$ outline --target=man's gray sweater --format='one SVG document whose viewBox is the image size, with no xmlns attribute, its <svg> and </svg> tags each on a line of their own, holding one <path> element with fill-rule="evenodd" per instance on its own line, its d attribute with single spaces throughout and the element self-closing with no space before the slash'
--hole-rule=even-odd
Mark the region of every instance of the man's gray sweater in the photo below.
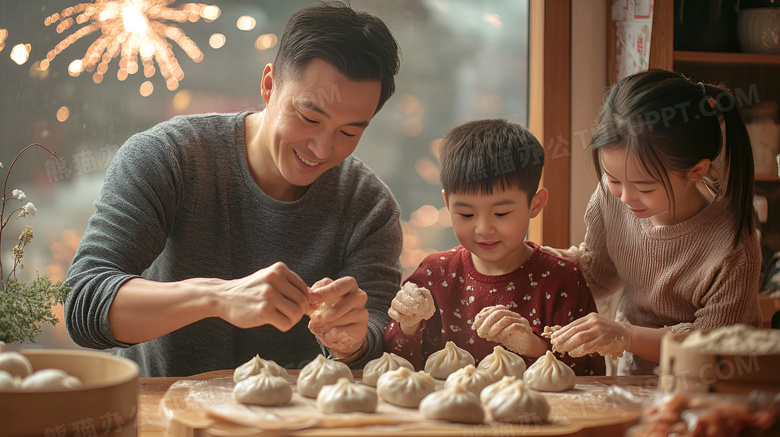
<svg viewBox="0 0 780 437">
<path fill-rule="evenodd" d="M 387 186 L 357 158 L 350 157 L 318 178 L 297 202 L 280 202 L 266 195 L 253 181 L 247 165 L 244 137 L 244 113 L 180 116 L 131 137 L 118 152 L 106 174 L 104 184 L 66 280 L 74 289 L 65 306 L 66 326 L 71 337 L 79 345 L 99 349 L 119 347 L 119 355 L 133 359 L 141 366 L 141 376 L 183 376 L 214 370 L 235 368 L 257 354 L 288 368 L 299 368 L 326 350 L 308 330 L 306 317 L 284 334 L 270 325 L 243 330 L 217 318 L 203 319 L 154 340 L 132 346 L 115 339 L 108 321 L 109 309 L 120 285 L 135 277 L 164 282 L 196 277 L 241 278 L 281 260 L 309 285 L 324 277 L 353 276 L 369 297 L 366 306 L 370 315 L 368 327 L 369 351 L 351 366 L 357 368 L 381 354 L 383 330 L 389 321 L 386 310 L 399 287 L 401 272 L 398 260 L 402 243 L 399 207 Z"/>
</svg>

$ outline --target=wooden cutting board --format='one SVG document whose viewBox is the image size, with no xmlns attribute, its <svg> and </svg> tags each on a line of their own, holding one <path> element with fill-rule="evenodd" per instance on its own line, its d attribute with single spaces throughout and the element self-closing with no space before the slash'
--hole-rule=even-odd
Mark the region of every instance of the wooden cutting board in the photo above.
<svg viewBox="0 0 780 437">
<path fill-rule="evenodd" d="M 316 408 L 313 400 L 301 397 L 296 393 L 291 405 L 272 408 L 249 408 L 238 403 L 230 396 L 233 386 L 231 369 L 206 373 L 178 380 L 158 399 L 160 410 L 166 417 L 166 435 L 170 437 L 221 437 L 283 435 L 320 437 L 325 436 L 492 436 L 525 435 L 549 436 L 560 435 L 592 436 L 621 435 L 637 421 L 642 407 L 636 402 L 651 395 L 657 384 L 657 376 L 614 377 L 578 377 L 575 388 L 565 393 L 543 393 L 550 405 L 549 423 L 538 425 L 510 424 L 492 421 L 477 425 L 452 424 L 424 419 L 417 410 L 398 407 L 380 401 L 376 415 L 322 415 Z M 299 371 L 290 371 L 290 380 L 294 385 Z M 356 381 L 360 381 L 363 372 L 354 370 Z M 151 436 L 157 434 L 140 432 L 139 437 Z M 628 398 L 614 394 L 628 393 Z"/>
</svg>

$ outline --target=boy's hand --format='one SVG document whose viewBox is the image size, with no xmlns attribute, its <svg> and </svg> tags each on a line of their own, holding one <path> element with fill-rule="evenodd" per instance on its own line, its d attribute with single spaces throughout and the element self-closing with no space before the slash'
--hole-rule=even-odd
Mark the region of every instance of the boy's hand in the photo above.
<svg viewBox="0 0 780 437">
<path fill-rule="evenodd" d="M 579 357 L 598 352 L 602 356 L 610 354 L 616 357 L 621 357 L 624 351 L 630 351 L 631 339 L 631 333 L 627 326 L 594 313 L 591 313 L 574 321 L 552 334 L 551 341 L 554 350 L 559 352 L 568 353 L 573 357 Z"/>
<path fill-rule="evenodd" d="M 355 360 L 365 348 L 368 316 L 368 312 L 365 307 L 367 300 L 367 294 L 359 288 L 355 279 L 351 277 L 343 277 L 334 281 L 328 278 L 323 279 L 312 285 L 309 295 L 309 302 L 307 312 L 310 316 L 309 329 L 325 346 L 329 348 L 335 359 L 340 359 L 347 363 Z"/>
<path fill-rule="evenodd" d="M 490 341 L 502 344 L 515 353 L 522 355 L 538 357 L 546 351 L 546 343 L 535 335 L 528 321 L 517 313 L 502 305 L 483 308 L 475 317 L 472 327 L 480 337 Z"/>
<path fill-rule="evenodd" d="M 417 330 L 421 321 L 426 320 L 433 316 L 435 312 L 435 305 L 429 289 L 417 287 L 414 283 L 406 282 L 403 286 L 397 293 L 391 304 L 388 314 L 391 318 L 399 323 L 402 330 L 406 335 L 413 335 Z"/>
</svg>

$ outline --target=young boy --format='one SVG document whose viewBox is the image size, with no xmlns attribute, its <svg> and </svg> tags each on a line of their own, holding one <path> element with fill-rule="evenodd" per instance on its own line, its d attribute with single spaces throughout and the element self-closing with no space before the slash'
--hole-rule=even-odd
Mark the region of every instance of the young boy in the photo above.
<svg viewBox="0 0 780 437">
<path fill-rule="evenodd" d="M 524 357 L 528 366 L 550 349 L 549 341 L 541 336 L 545 326 L 564 325 L 597 309 L 586 282 L 575 263 L 541 250 L 537 244 L 525 240 L 530 219 L 539 214 L 547 200 L 547 189 L 537 190 L 544 162 L 544 150 L 536 138 L 521 126 L 504 120 L 480 120 L 454 127 L 445 137 L 440 148 L 442 193 L 452 220 L 453 229 L 461 246 L 426 257 L 394 299 L 388 312 L 393 321 L 385 329 L 385 349 L 410 360 L 419 369 L 430 354 L 442 349 L 448 340 L 473 354 L 478 363 L 499 344 Z M 557 355 L 580 375 L 605 374 L 604 358 L 597 355 L 574 358 Z"/>
</svg>

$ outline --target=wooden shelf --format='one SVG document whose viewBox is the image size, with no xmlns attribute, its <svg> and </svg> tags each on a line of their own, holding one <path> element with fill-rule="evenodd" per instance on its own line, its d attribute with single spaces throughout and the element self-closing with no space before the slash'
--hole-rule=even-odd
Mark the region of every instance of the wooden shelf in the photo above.
<svg viewBox="0 0 780 437">
<path fill-rule="evenodd" d="M 674 50 L 673 57 L 674 62 L 680 62 L 696 64 L 710 64 L 739 65 L 776 65 L 780 66 L 780 54 L 765 54 L 743 53 L 712 52 L 690 51 L 684 51 Z"/>
<path fill-rule="evenodd" d="M 780 176 L 779 178 L 777 174 L 756 174 L 754 178 L 756 182 L 757 181 L 763 181 L 776 182 L 780 181 Z"/>
</svg>

